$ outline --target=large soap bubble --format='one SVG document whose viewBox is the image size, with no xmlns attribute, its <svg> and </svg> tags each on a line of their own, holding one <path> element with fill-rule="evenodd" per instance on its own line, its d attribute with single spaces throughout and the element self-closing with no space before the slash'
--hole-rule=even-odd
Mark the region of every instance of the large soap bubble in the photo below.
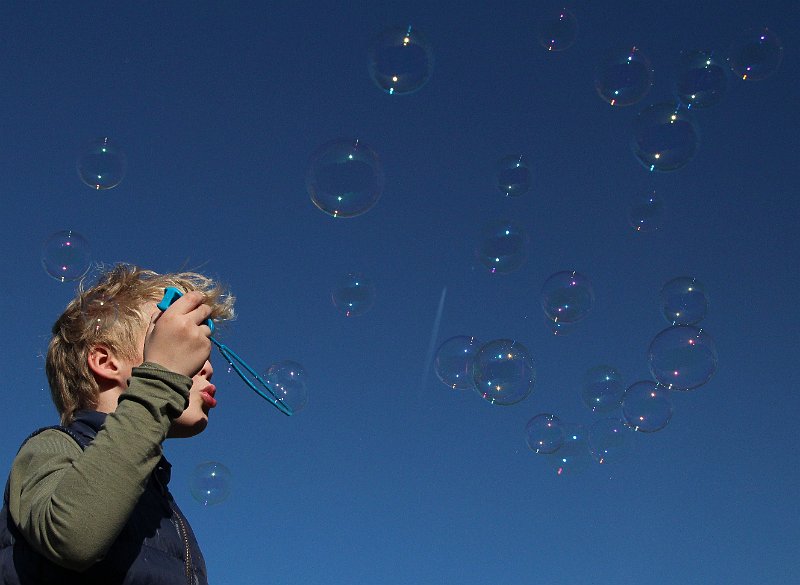
<svg viewBox="0 0 800 585">
<path fill-rule="evenodd" d="M 691 160 L 696 152 L 698 144 L 698 132 L 693 119 L 688 110 L 678 107 L 672 103 L 662 103 L 649 106 L 640 112 L 634 123 L 632 146 L 637 159 L 650 171 L 671 171 L 681 168 Z"/>
<path fill-rule="evenodd" d="M 89 272 L 91 264 L 91 251 L 88 241 L 80 234 L 71 230 L 66 230 L 53 233 L 44 241 L 41 252 L 41 259 L 42 265 L 48 275 L 61 282 L 79 280 Z"/>
<path fill-rule="evenodd" d="M 575 323 L 585 318 L 594 304 L 594 295 L 593 288 L 587 277 L 575 271 L 561 271 L 550 276 L 544 283 L 541 294 L 541 304 L 546 317 L 553 322 Z"/>
<path fill-rule="evenodd" d="M 763 28 L 747 31 L 738 37 L 729 50 L 729 63 L 734 73 L 743 80 L 749 81 L 765 79 L 776 72 L 783 58 L 783 47 L 780 39 L 774 32 L 767 28 Z"/>
<path fill-rule="evenodd" d="M 552 467 L 558 476 L 568 476 L 577 475 L 586 470 L 591 462 L 591 456 L 588 444 L 588 433 L 583 425 L 575 423 L 567 423 L 562 421 L 561 425 L 564 432 L 564 440 L 562 445 L 555 453 L 547 456 Z"/>
<path fill-rule="evenodd" d="M 653 72 L 649 59 L 635 46 L 630 48 L 612 50 L 595 68 L 595 87 L 600 97 L 613 106 L 627 106 L 639 102 L 648 92 L 652 84 Z"/>
<path fill-rule="evenodd" d="M 530 189 L 531 183 L 531 172 L 530 168 L 521 155 L 509 155 L 499 160 L 497 164 L 496 180 L 498 189 L 508 197 L 518 197 L 525 193 Z"/>
<path fill-rule="evenodd" d="M 587 370 L 582 378 L 581 397 L 583 404 L 594 413 L 608 413 L 618 407 L 625 392 L 625 388 L 622 376 L 616 368 L 608 365 L 598 365 Z"/>
<path fill-rule="evenodd" d="M 657 381 L 670 390 L 687 390 L 696 388 L 708 382 L 716 371 L 718 363 L 716 346 L 711 336 L 701 329 L 690 325 L 676 325 L 663 330 L 653 339 L 648 350 L 648 360 L 651 373 Z"/>
<path fill-rule="evenodd" d="M 712 52 L 695 50 L 683 53 L 680 59 L 676 84 L 676 92 L 678 97 L 687 108 L 706 108 L 718 104 L 726 91 L 728 74 L 723 62 L 716 57 Z"/>
<path fill-rule="evenodd" d="M 668 322 L 673 325 L 694 325 L 700 322 L 706 316 L 708 308 L 708 296 L 704 285 L 694 277 L 683 276 L 672 279 L 663 285 L 660 294 L 662 312 Z"/>
<path fill-rule="evenodd" d="M 628 209 L 628 219 L 629 223 L 636 231 L 645 233 L 659 230 L 662 224 L 664 213 L 664 205 L 662 199 L 654 191 L 646 194 L 638 193 L 631 198 Z"/>
<path fill-rule="evenodd" d="M 436 353 L 434 367 L 437 377 L 446 385 L 453 389 L 465 389 L 473 387 L 472 369 L 475 356 L 481 347 L 476 338 L 472 336 L 465 336 L 461 335 L 449 338 L 440 345 Z"/>
<path fill-rule="evenodd" d="M 518 341 L 507 339 L 497 339 L 482 346 L 476 355 L 473 365 L 473 380 L 475 388 L 479 395 L 490 403 L 500 405 L 512 405 L 524 400 L 532 391 L 535 381 L 535 370 L 532 358 L 526 347 Z"/>
<path fill-rule="evenodd" d="M 123 151 L 107 137 L 94 139 L 82 149 L 77 160 L 77 169 L 80 179 L 87 185 L 97 190 L 104 190 L 113 188 L 120 184 L 124 177 L 127 167 L 127 160 Z"/>
<path fill-rule="evenodd" d="M 625 392 L 622 404 L 622 411 L 624 420 L 631 429 L 641 432 L 654 432 L 664 428 L 670 421 L 673 413 L 673 409 L 668 390 L 653 380 L 643 380 L 632 384 Z"/>
<path fill-rule="evenodd" d="M 225 500 L 229 495 L 231 490 L 232 478 L 231 472 L 226 466 L 221 463 L 213 461 L 208 461 L 200 464 L 196 466 L 190 479 L 190 490 L 194 499 L 205 506 L 217 504 Z"/>
<path fill-rule="evenodd" d="M 514 271 L 522 265 L 526 258 L 528 238 L 526 233 L 518 223 L 508 220 L 503 219 L 490 222 L 484 226 L 479 235 L 475 250 L 476 258 L 494 274 L 506 274 Z"/>
<path fill-rule="evenodd" d="M 375 38 L 370 46 L 368 62 L 370 76 L 380 89 L 391 95 L 408 94 L 417 91 L 428 82 L 433 68 L 434 60 L 431 48 L 426 38 L 415 28 L 409 26 L 389 28 Z"/>
<path fill-rule="evenodd" d="M 362 274 L 358 272 L 352 272 L 347 274 L 338 281 L 331 294 L 333 304 L 338 309 L 346 316 L 350 317 L 362 315 L 368 311 L 373 306 L 376 294 L 373 282 Z"/>
<path fill-rule="evenodd" d="M 631 450 L 631 431 L 622 420 L 612 417 L 611 418 L 601 419 L 592 424 L 589 431 L 589 447 L 592 455 L 597 462 L 601 464 L 615 463 L 626 458 Z"/>
<path fill-rule="evenodd" d="M 323 144 L 312 154 L 306 177 L 306 187 L 312 201 L 317 208 L 334 217 L 354 217 L 369 211 L 380 198 L 384 187 L 384 173 L 377 155 L 373 150 L 357 139 L 340 139 Z"/>
<path fill-rule="evenodd" d="M 536 415 L 526 423 L 526 442 L 529 448 L 534 452 L 538 454 L 550 454 L 558 451 L 563 444 L 565 439 L 564 430 L 558 417 L 552 414 L 544 413 Z"/>
<path fill-rule="evenodd" d="M 541 45 L 549 51 L 555 52 L 565 50 L 572 46 L 577 38 L 578 30 L 578 24 L 574 14 L 565 8 L 560 8 L 556 9 L 551 9 L 541 15 L 538 21 L 536 28 L 537 39 Z"/>
<path fill-rule="evenodd" d="M 301 364 L 290 360 L 285 360 L 271 365 L 265 372 L 264 379 L 279 401 L 287 405 L 291 410 L 293 414 L 299 412 L 307 405 L 308 397 L 307 376 L 305 370 Z"/>
</svg>

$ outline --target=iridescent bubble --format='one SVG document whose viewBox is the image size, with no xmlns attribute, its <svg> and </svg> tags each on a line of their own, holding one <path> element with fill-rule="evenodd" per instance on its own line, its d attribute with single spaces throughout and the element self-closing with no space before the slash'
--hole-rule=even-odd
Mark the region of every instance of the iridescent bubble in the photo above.
<svg viewBox="0 0 800 585">
<path fill-rule="evenodd" d="M 677 96 L 688 109 L 695 108 L 706 108 L 718 104 L 726 91 L 728 73 L 724 63 L 711 52 L 707 51 L 696 50 L 683 53 L 680 60 L 676 85 Z"/>
<path fill-rule="evenodd" d="M 119 313 L 119 307 L 117 302 L 112 298 L 98 292 L 85 294 L 80 299 L 80 305 L 81 315 L 84 322 L 85 329 L 96 337 L 104 338 L 111 330 L 118 321 Z"/>
<path fill-rule="evenodd" d="M 312 154 L 306 177 L 306 187 L 312 201 L 317 208 L 334 217 L 354 217 L 369 211 L 380 198 L 384 187 L 384 175 L 382 166 L 375 152 L 357 139 L 343 139 L 331 141 L 322 145 Z"/>
<path fill-rule="evenodd" d="M 649 106 L 639 113 L 634 123 L 632 147 L 638 160 L 650 171 L 671 171 L 682 167 L 689 162 L 696 152 L 699 136 L 693 119 L 687 110 L 670 103 L 662 103 Z"/>
<path fill-rule="evenodd" d="M 746 31 L 733 43 L 729 51 L 729 63 L 734 73 L 743 80 L 751 81 L 765 79 L 776 72 L 783 58 L 783 48 L 782 43 L 778 36 L 767 27 L 759 29 Z"/>
<path fill-rule="evenodd" d="M 498 189 L 508 197 L 518 197 L 525 193 L 530 189 L 531 183 L 531 170 L 521 155 L 512 155 L 502 158 L 497 164 L 497 171 L 496 176 Z"/>
<path fill-rule="evenodd" d="M 219 462 L 209 461 L 200 464 L 196 466 L 190 479 L 190 490 L 194 499 L 205 506 L 217 504 L 225 500 L 230 495 L 232 480 L 232 474 L 226 466 Z"/>
<path fill-rule="evenodd" d="M 540 44 L 549 51 L 562 51 L 567 49 L 573 45 L 577 37 L 578 31 L 578 24 L 576 18 L 570 11 L 565 8 L 555 9 L 551 9 L 541 16 L 537 24 L 536 31 L 537 37 Z"/>
<path fill-rule="evenodd" d="M 374 285 L 370 279 L 366 278 L 363 274 L 356 272 L 351 272 L 344 276 L 337 284 L 332 293 L 332 299 L 333 303 L 345 316 L 350 317 L 363 315 L 373 306 L 376 294 Z"/>
<path fill-rule="evenodd" d="M 671 419 L 673 412 L 672 404 L 667 390 L 656 382 L 649 380 L 635 382 L 626 390 L 622 404 L 622 411 L 624 420 L 631 429 L 641 432 L 655 432 L 665 427 Z"/>
<path fill-rule="evenodd" d="M 87 185 L 97 190 L 111 189 L 120 184 L 124 177 L 127 167 L 127 160 L 123 151 L 107 137 L 94 139 L 82 149 L 77 161 L 77 170 L 80 178 Z"/>
<path fill-rule="evenodd" d="M 638 232 L 652 232 L 657 230 L 662 226 L 664 211 L 664 204 L 660 197 L 654 191 L 647 194 L 637 194 L 630 200 L 628 211 L 628 219 L 631 226 Z"/>
<path fill-rule="evenodd" d="M 434 368 L 437 376 L 443 383 L 453 389 L 465 389 L 473 387 L 472 370 L 474 359 L 481 346 L 474 336 L 454 336 L 443 342 L 437 350 L 434 364 Z"/>
<path fill-rule="evenodd" d="M 693 325 L 699 323 L 706 316 L 708 308 L 708 297 L 704 285 L 695 278 L 686 276 L 675 278 L 665 283 L 661 290 L 660 297 L 662 311 L 667 321 L 673 325 Z"/>
<path fill-rule="evenodd" d="M 564 430 L 558 417 L 552 414 L 543 413 L 537 415 L 530 419 L 526 425 L 526 441 L 529 448 L 534 452 L 538 454 L 550 454 L 558 451 L 563 444 L 565 439 Z"/>
<path fill-rule="evenodd" d="M 595 87 L 600 97 L 613 106 L 627 106 L 639 102 L 648 92 L 652 84 L 653 76 L 653 71 L 649 60 L 636 46 L 629 48 L 615 50 L 609 53 L 595 69 Z"/>
<path fill-rule="evenodd" d="M 418 90 L 428 82 L 433 68 L 434 58 L 428 40 L 416 29 L 409 26 L 389 28 L 373 40 L 370 46 L 368 62 L 370 76 L 380 89 L 391 95 L 409 94 Z"/>
<path fill-rule="evenodd" d="M 613 418 L 599 419 L 590 427 L 589 436 L 589 446 L 591 454 L 598 463 L 603 464 L 615 463 L 627 457 L 631 449 L 631 431 L 621 419 Z"/>
<path fill-rule="evenodd" d="M 583 425 L 572 423 L 566 423 L 562 421 L 561 425 L 564 432 L 564 442 L 557 452 L 547 457 L 557 476 L 569 476 L 581 474 L 591 464 L 591 457 L 588 445 L 587 431 Z"/>
<path fill-rule="evenodd" d="M 687 390 L 696 388 L 708 382 L 717 369 L 718 357 L 715 344 L 711 336 L 701 329 L 690 325 L 675 325 L 660 332 L 652 341 L 648 350 L 648 359 L 650 370 L 656 380 L 670 390 Z"/>
<path fill-rule="evenodd" d="M 53 233 L 43 243 L 41 255 L 41 262 L 47 274 L 60 282 L 80 280 L 89 270 L 91 261 L 91 251 L 87 240 L 80 234 L 71 230 L 65 230 Z"/>
<path fill-rule="evenodd" d="M 508 339 L 499 339 L 490 342 L 481 347 L 475 357 L 473 365 L 473 380 L 474 386 L 480 396 L 491 404 L 504 405 L 512 405 L 524 400 L 532 391 L 535 381 L 535 370 L 533 361 L 527 349 L 519 342 Z"/>
<path fill-rule="evenodd" d="M 543 286 L 541 294 L 541 303 L 546 317 L 553 322 L 562 323 L 574 323 L 584 319 L 593 306 L 594 300 L 593 288 L 587 277 L 574 271 L 563 271 L 554 274 L 547 279 Z"/>
<path fill-rule="evenodd" d="M 595 413 L 608 413 L 615 409 L 619 406 L 625 392 L 625 388 L 622 376 L 618 370 L 611 366 L 605 365 L 598 365 L 587 370 L 583 377 L 581 393 L 581 398 L 585 406 Z"/>
<path fill-rule="evenodd" d="M 506 274 L 519 268 L 525 262 L 528 238 L 522 227 L 515 222 L 505 219 L 489 222 L 483 229 L 479 235 L 475 250 L 477 259 L 493 273 Z"/>
<path fill-rule="evenodd" d="M 287 405 L 294 415 L 306 406 L 308 398 L 307 375 L 302 365 L 294 361 L 286 360 L 271 365 L 265 372 L 264 379 L 279 401 Z"/>
</svg>

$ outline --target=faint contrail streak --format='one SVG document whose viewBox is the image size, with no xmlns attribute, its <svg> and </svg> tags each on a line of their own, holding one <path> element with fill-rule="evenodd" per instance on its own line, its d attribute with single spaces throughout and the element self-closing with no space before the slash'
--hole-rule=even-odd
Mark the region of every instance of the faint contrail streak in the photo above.
<svg viewBox="0 0 800 585">
<path fill-rule="evenodd" d="M 442 291 L 436 315 L 431 333 L 427 354 L 420 382 L 418 386 L 418 399 L 422 400 L 423 396 L 426 378 L 430 369 L 436 345 L 446 294 L 446 286 Z"/>
</svg>

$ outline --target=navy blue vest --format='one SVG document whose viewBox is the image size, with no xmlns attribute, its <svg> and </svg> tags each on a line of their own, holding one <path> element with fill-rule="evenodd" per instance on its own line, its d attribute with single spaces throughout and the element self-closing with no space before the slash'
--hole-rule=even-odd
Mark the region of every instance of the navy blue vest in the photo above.
<svg viewBox="0 0 800 585">
<path fill-rule="evenodd" d="M 14 523 L 8 511 L 8 482 L 5 490 L 2 510 L 0 514 L 0 585 L 182 585 L 207 585 L 206 567 L 199 547 L 187 520 L 180 511 L 167 488 L 171 466 L 163 457 L 153 473 L 127 524 L 102 560 L 83 572 L 71 571 L 47 560 L 28 545 Z M 105 415 L 92 411 L 79 411 L 75 422 L 67 427 L 46 427 L 60 430 L 70 435 L 83 449 L 91 442 L 102 425 Z M 29 439 L 45 429 L 38 429 Z"/>
</svg>

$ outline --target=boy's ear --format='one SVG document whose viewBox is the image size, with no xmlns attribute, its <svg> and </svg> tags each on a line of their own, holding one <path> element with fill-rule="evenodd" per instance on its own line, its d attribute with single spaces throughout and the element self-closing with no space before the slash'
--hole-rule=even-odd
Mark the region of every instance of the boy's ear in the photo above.
<svg viewBox="0 0 800 585">
<path fill-rule="evenodd" d="M 118 381 L 122 375 L 121 366 L 121 362 L 110 348 L 103 345 L 97 345 L 90 348 L 87 358 L 88 366 L 94 375 L 101 380 L 114 381 Z"/>
</svg>

